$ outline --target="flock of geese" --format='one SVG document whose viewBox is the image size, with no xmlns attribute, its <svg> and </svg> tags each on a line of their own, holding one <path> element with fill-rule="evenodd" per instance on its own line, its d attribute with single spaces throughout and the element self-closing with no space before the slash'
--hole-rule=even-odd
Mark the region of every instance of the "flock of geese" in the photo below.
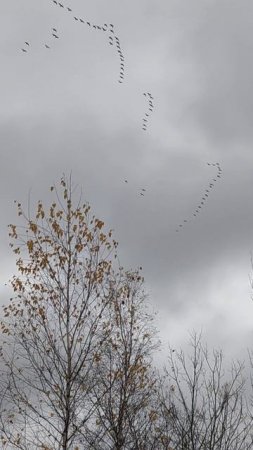
<svg viewBox="0 0 253 450">
<path fill-rule="evenodd" d="M 118 82 L 123 83 L 125 75 L 125 60 L 120 41 L 119 37 L 115 34 L 114 27 L 113 23 L 107 24 L 99 25 L 80 17 L 76 16 L 73 12 L 72 8 L 71 8 L 56 0 L 52 0 L 52 4 L 66 11 L 71 14 L 74 21 L 84 25 L 90 28 L 90 29 L 109 34 L 108 39 L 109 45 L 115 46 L 118 54 L 119 62 L 119 69 Z M 55 39 L 59 39 L 56 28 L 52 28 L 52 35 Z M 25 42 L 25 46 L 21 48 L 22 52 L 27 53 L 28 47 L 31 45 L 27 42 Z M 49 43 L 44 43 L 45 48 L 50 49 Z"/>
<path fill-rule="evenodd" d="M 113 23 L 100 25 L 93 23 L 89 20 L 87 20 L 74 14 L 72 8 L 56 0 L 51 0 L 52 4 L 71 14 L 75 22 L 82 24 L 94 30 L 104 33 L 108 35 L 108 42 L 110 46 L 115 46 L 119 60 L 119 67 L 118 82 L 122 84 L 125 77 L 125 59 L 123 54 L 119 37 L 116 35 Z M 213 188 L 214 188 L 216 182 L 218 182 L 222 175 L 222 170 L 219 163 L 208 163 L 206 165 L 215 167 L 217 170 L 216 176 L 210 180 L 209 184 L 203 193 L 196 209 L 192 212 L 190 217 L 184 219 L 176 228 L 176 232 L 180 232 L 193 218 L 196 219 L 204 208 Z M 144 92 L 143 94 L 148 102 L 146 111 L 142 119 L 142 130 L 147 131 L 149 121 L 154 109 L 153 97 L 150 92 Z M 30 47 L 30 43 L 25 40 L 24 45 L 21 49 L 22 53 L 27 53 Z M 53 39 L 60 39 L 56 28 L 52 28 L 51 32 Z M 147 189 L 141 188 L 139 194 L 143 196 Z M 46 50 L 51 48 L 48 43 L 44 43 Z M 127 179 L 124 183 L 128 183 Z"/>
<path fill-rule="evenodd" d="M 146 131 L 148 126 L 149 118 L 151 114 L 152 113 L 153 113 L 154 106 L 153 101 L 153 96 L 148 92 L 144 92 L 143 95 L 147 98 L 148 102 L 148 109 L 145 114 L 145 115 L 142 120 L 142 130 L 145 131 Z"/>
<path fill-rule="evenodd" d="M 216 183 L 221 179 L 222 175 L 222 170 L 219 163 L 218 162 L 214 163 L 207 162 L 207 165 L 210 166 L 215 167 L 217 170 L 216 175 L 210 180 L 208 185 L 204 192 L 203 192 L 201 200 L 198 203 L 198 205 L 195 210 L 191 213 L 191 217 L 186 219 L 186 218 L 180 223 L 176 229 L 176 233 L 180 231 L 190 222 L 192 218 L 197 218 L 198 216 L 203 210 Z"/>
<path fill-rule="evenodd" d="M 215 183 L 219 181 L 221 179 L 222 175 L 222 170 L 219 163 L 218 162 L 214 163 L 207 162 L 207 165 L 210 166 L 215 167 L 217 170 L 216 175 L 210 181 L 209 179 L 209 184 L 205 187 L 208 187 L 203 191 L 202 196 L 196 209 L 192 212 L 190 217 L 186 218 L 180 223 L 176 229 L 176 232 L 180 232 L 193 218 L 197 218 L 198 216 L 203 210 L 210 196 L 212 191 L 215 186 Z M 147 189 L 141 188 L 139 192 L 140 195 L 143 196 Z M 127 184 L 128 184 L 128 180 L 126 179 L 123 181 Z"/>
<path fill-rule="evenodd" d="M 140 193 L 141 196 L 144 196 L 144 194 L 146 191 L 146 189 L 142 188 L 141 188 L 139 193 Z M 124 179 L 125 183 L 128 183 L 128 180 L 125 179 L 125 181 Z"/>
<path fill-rule="evenodd" d="M 29 52 L 28 51 L 29 46 L 30 48 L 30 43 L 26 41 L 24 42 L 25 46 L 21 48 L 21 51 L 25 53 Z M 52 35 L 55 39 L 59 39 L 59 36 L 55 33 L 57 33 L 57 29 L 56 28 L 52 28 Z M 47 44 L 49 43 L 45 43 L 44 45 L 46 49 L 50 49 L 51 47 Z"/>
</svg>

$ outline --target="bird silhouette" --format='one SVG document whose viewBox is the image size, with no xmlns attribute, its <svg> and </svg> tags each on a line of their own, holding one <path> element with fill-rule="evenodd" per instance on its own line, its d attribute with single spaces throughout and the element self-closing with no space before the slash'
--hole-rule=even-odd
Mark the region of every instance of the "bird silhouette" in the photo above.
<svg viewBox="0 0 253 450">
<path fill-rule="evenodd" d="M 56 32 L 57 32 L 57 29 L 56 28 L 52 28 L 53 31 Z"/>
<path fill-rule="evenodd" d="M 57 34 L 52 33 L 53 36 L 58 39 L 60 37 L 56 35 Z"/>
<path fill-rule="evenodd" d="M 25 44 L 28 46 L 30 46 L 30 45 L 26 40 Z"/>
<path fill-rule="evenodd" d="M 45 45 L 45 46 L 48 50 L 50 47 L 46 44 Z"/>
<path fill-rule="evenodd" d="M 68 7 L 67 6 L 67 10 L 70 12 L 72 12 L 72 9 Z"/>
<path fill-rule="evenodd" d="M 21 50 L 24 52 L 27 52 L 27 50 L 22 48 Z"/>
</svg>

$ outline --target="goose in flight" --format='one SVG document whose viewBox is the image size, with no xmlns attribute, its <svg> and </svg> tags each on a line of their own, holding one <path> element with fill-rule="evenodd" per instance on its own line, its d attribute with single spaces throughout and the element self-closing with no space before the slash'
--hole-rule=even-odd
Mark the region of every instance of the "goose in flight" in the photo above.
<svg viewBox="0 0 253 450">
<path fill-rule="evenodd" d="M 27 52 L 27 50 L 22 48 L 21 50 L 24 52 Z"/>
<path fill-rule="evenodd" d="M 25 44 L 28 46 L 30 46 L 30 45 L 26 40 Z"/>
<path fill-rule="evenodd" d="M 46 44 L 45 45 L 45 46 L 48 50 L 50 47 Z"/>
</svg>

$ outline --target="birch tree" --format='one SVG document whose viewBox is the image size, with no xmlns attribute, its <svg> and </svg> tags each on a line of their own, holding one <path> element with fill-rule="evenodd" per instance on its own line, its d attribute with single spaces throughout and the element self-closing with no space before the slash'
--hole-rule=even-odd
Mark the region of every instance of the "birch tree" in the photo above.
<svg viewBox="0 0 253 450">
<path fill-rule="evenodd" d="M 101 335 L 105 340 L 110 333 L 106 310 L 111 302 L 110 289 L 110 280 L 113 275 L 113 261 L 116 257 L 117 242 L 112 237 L 112 231 L 104 232 L 104 222 L 91 215 L 89 204 L 73 201 L 73 187 L 71 182 L 62 177 L 59 189 L 52 185 L 51 190 L 55 198 L 47 210 L 39 200 L 34 216 L 26 215 L 21 204 L 17 203 L 18 215 L 22 220 L 21 227 L 11 224 L 9 228 L 10 244 L 17 257 L 17 274 L 12 277 L 11 284 L 15 295 L 3 309 L 3 318 L 1 322 L 2 343 L 0 353 L 2 361 L 2 390 L 5 394 L 0 418 L 1 438 L 3 448 L 38 449 L 61 449 L 66 450 L 79 448 L 79 438 L 86 424 L 94 413 L 96 406 L 89 398 L 97 381 L 94 365 L 100 359 Z M 79 381 L 81 376 L 83 382 L 81 387 Z"/>
</svg>

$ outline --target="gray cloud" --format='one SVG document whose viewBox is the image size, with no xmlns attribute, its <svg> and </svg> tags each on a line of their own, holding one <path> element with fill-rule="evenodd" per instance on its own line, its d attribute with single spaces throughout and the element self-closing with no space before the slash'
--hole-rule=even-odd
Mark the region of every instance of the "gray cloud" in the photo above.
<svg viewBox="0 0 253 450">
<path fill-rule="evenodd" d="M 49 198 L 48 187 L 64 173 L 72 171 L 75 182 L 79 183 L 97 215 L 106 220 L 108 227 L 112 227 L 119 242 L 119 256 L 123 265 L 134 267 L 142 265 L 152 303 L 158 311 L 164 340 L 175 338 L 178 343 L 184 342 L 189 329 L 203 327 L 211 343 L 220 343 L 227 349 L 233 344 L 236 353 L 241 352 L 240 341 L 245 348 L 251 339 L 250 320 L 244 326 L 243 321 L 252 314 L 248 276 L 252 243 L 252 134 L 251 130 L 252 102 L 251 25 L 252 7 L 249 2 L 202 2 L 198 0 L 170 2 L 118 2 L 87 1 L 85 5 L 78 0 L 71 6 L 80 16 L 98 23 L 113 22 L 120 39 L 125 58 L 125 84 L 118 84 L 118 59 L 114 48 L 110 48 L 105 37 L 70 19 L 66 12 L 53 7 L 50 1 L 35 6 L 31 0 L 21 7 L 18 1 L 13 7 L 5 4 L 5 15 L 0 17 L 0 31 L 2 56 L 0 122 L 1 173 L 0 182 L 1 220 L 1 282 L 12 273 L 14 263 L 8 248 L 7 224 L 16 220 L 12 201 L 17 198 L 26 203 L 29 190 L 33 201 Z M 216 185 L 201 214 L 195 220 L 192 215 L 213 175 L 212 169 L 205 165 L 207 161 L 219 161 L 223 169 L 223 177 Z M 141 129 L 141 122 L 146 106 L 143 91 L 153 92 L 155 108 L 146 134 Z M 179 234 L 174 230 L 184 219 L 191 220 Z M 32 45 L 26 55 L 20 49 L 27 38 Z M 59 31 L 59 41 L 49 38 L 53 26 Z M 145 197 L 140 196 L 140 188 L 146 188 Z M 50 50 L 45 49 L 44 42 L 50 42 Z M 3 297 L 8 292 L 2 287 Z"/>
</svg>

